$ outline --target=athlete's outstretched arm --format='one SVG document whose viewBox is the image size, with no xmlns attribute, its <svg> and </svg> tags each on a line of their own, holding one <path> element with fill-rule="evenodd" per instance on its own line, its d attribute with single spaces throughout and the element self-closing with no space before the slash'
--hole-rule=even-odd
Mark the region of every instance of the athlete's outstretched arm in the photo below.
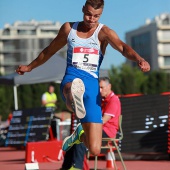
<svg viewBox="0 0 170 170">
<path fill-rule="evenodd" d="M 111 46 L 122 54 L 122 55 L 131 60 L 137 62 L 138 65 L 143 72 L 146 72 L 150 70 L 150 66 L 148 62 L 146 61 L 136 52 L 128 45 L 124 43 L 124 42 L 120 40 L 117 34 L 112 30 L 106 26 L 104 26 L 101 31 L 103 32 L 101 32 L 102 34 L 102 38 L 103 36 L 105 41 L 106 40 Z"/>
<path fill-rule="evenodd" d="M 41 65 L 47 61 L 52 56 L 63 47 L 66 45 L 67 41 L 67 37 L 70 29 L 70 25 L 69 23 L 65 23 L 65 25 L 64 23 L 60 29 L 58 34 L 50 44 L 40 53 L 36 59 L 32 61 L 29 65 L 22 65 L 18 66 L 18 68 L 16 70 L 17 73 L 21 75 L 22 75 L 26 72 L 30 72 L 33 69 Z"/>
</svg>

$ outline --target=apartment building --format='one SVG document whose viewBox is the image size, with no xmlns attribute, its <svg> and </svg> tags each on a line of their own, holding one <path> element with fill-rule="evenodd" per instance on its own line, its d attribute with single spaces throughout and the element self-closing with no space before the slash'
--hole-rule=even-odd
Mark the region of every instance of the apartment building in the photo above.
<svg viewBox="0 0 170 170">
<path fill-rule="evenodd" d="M 10 25 L 11 24 L 6 24 L 2 30 L 0 30 L 0 74 L 4 75 L 8 74 L 13 73 L 16 68 L 19 64 L 27 64 L 37 57 L 37 56 L 41 51 L 43 49 L 47 46 L 58 33 L 59 30 L 61 26 L 62 25 L 58 22 L 54 23 L 50 21 L 38 21 L 32 20 L 25 22 L 21 21 L 17 21 L 14 23 Z M 58 52 L 62 57 L 66 57 L 66 48 L 64 48 Z"/>
<path fill-rule="evenodd" d="M 130 45 L 136 51 L 145 59 L 151 64 L 151 70 L 163 70 L 167 72 L 170 72 L 170 13 L 163 13 L 158 16 L 157 16 L 153 19 L 147 19 L 145 25 L 141 26 L 138 28 L 133 30 L 126 33 L 126 43 Z M 128 60 L 125 62 L 131 65 L 135 67 L 136 64 Z"/>
</svg>

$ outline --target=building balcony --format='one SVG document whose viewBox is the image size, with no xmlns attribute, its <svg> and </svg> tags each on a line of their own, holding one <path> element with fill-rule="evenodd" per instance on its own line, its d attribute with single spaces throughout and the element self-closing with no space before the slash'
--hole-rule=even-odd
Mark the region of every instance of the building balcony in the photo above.
<svg viewBox="0 0 170 170">
<path fill-rule="evenodd" d="M 165 69 L 170 69 L 170 56 L 166 57 L 167 56 L 159 56 L 158 59 L 158 65 L 160 69 L 162 69 L 167 70 Z"/>
<path fill-rule="evenodd" d="M 161 30 L 160 29 L 157 33 L 157 36 L 158 42 L 170 42 L 170 30 L 165 31 Z"/>
<path fill-rule="evenodd" d="M 170 56 L 170 43 L 168 44 L 169 43 L 165 44 L 160 44 L 160 42 L 157 46 L 158 51 L 158 55 L 163 56 Z"/>
<path fill-rule="evenodd" d="M 158 29 L 163 30 L 170 30 L 170 25 L 167 25 L 157 24 Z"/>
</svg>

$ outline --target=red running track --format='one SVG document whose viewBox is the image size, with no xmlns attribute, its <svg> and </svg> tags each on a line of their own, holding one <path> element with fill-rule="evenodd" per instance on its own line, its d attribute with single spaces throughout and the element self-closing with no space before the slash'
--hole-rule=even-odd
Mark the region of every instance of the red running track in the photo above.
<svg viewBox="0 0 170 170">
<path fill-rule="evenodd" d="M 5 147 L 0 147 L 0 170 L 24 170 L 25 168 L 25 150 L 16 150 L 15 148 Z M 131 161 L 125 161 L 125 165 L 126 163 L 127 170 L 170 170 L 170 162 L 169 160 L 165 160 L 147 161 L 141 161 L 137 160 L 135 161 L 129 160 Z M 38 163 L 39 167 L 39 170 L 59 170 L 61 166 L 62 162 L 63 161 L 56 161 L 55 163 L 50 162 Z M 106 161 L 102 160 L 99 160 L 98 163 L 98 169 L 101 170 L 106 170 Z M 90 160 L 89 163 L 90 169 L 93 170 L 94 165 L 94 161 Z M 124 170 L 123 169 L 120 162 L 118 161 L 117 160 L 117 164 L 120 170 Z"/>
</svg>

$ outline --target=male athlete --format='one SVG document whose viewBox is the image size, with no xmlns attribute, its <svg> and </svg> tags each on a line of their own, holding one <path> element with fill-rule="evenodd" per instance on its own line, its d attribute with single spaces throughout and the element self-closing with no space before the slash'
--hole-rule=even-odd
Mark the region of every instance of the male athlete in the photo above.
<svg viewBox="0 0 170 170">
<path fill-rule="evenodd" d="M 91 154 L 96 155 L 100 153 L 101 142 L 102 136 L 102 120 L 101 105 L 99 84 L 98 79 L 100 66 L 104 57 L 107 45 L 110 44 L 113 48 L 121 53 L 124 57 L 137 63 L 142 72 L 146 72 L 150 70 L 150 64 L 141 57 L 129 46 L 120 40 L 117 34 L 111 29 L 105 25 L 98 22 L 102 14 L 104 6 L 104 0 L 86 0 L 85 4 L 82 9 L 83 15 L 83 21 L 77 22 L 68 22 L 64 23 L 60 29 L 58 34 L 54 40 L 39 54 L 37 58 L 28 65 L 20 65 L 16 70 L 17 73 L 21 75 L 28 72 L 44 63 L 58 51 L 67 44 L 68 48 L 67 53 L 67 67 L 61 85 L 61 94 L 63 98 L 66 103 L 67 108 L 75 113 L 81 122 L 75 131 L 71 136 L 66 138 L 63 142 L 63 150 L 66 151 L 71 148 L 72 144 L 77 144 L 83 142 L 89 150 Z"/>
</svg>

